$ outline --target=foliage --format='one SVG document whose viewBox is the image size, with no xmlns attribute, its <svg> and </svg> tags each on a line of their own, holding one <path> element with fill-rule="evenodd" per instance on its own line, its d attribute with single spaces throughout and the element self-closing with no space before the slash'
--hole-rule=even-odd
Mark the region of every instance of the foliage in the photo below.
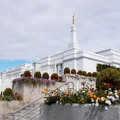
<svg viewBox="0 0 120 120">
<path fill-rule="evenodd" d="M 23 74 L 24 77 L 31 77 L 31 74 L 29 70 L 26 70 Z"/>
<path fill-rule="evenodd" d="M 72 91 L 72 90 L 61 92 L 59 88 L 55 88 L 57 89 L 53 91 L 48 90 L 48 87 L 46 90 L 44 87 L 44 91 L 43 94 L 44 92 L 46 96 L 45 99 L 46 97 L 45 104 L 46 104 L 50 105 L 54 103 L 63 104 L 63 105 L 67 103 L 71 104 L 76 103 L 80 104 L 84 104 L 88 103 L 92 105 L 90 106 L 96 106 L 105 107 L 105 110 L 107 110 L 109 105 L 116 104 L 120 104 L 120 91 L 115 90 L 115 91 L 112 92 L 110 88 L 106 90 L 99 92 L 93 88 L 89 84 L 84 88 L 80 89 L 77 91 Z M 53 93 L 51 94 L 48 93 Z"/>
<path fill-rule="evenodd" d="M 64 70 L 64 74 L 70 74 L 70 70 L 67 66 Z"/>
<path fill-rule="evenodd" d="M 82 75 L 82 70 L 79 70 L 77 74 Z"/>
<path fill-rule="evenodd" d="M 72 69 L 71 72 L 71 74 L 76 74 L 76 70 L 74 69 Z"/>
<path fill-rule="evenodd" d="M 82 71 L 81 75 L 87 75 L 86 71 Z"/>
<path fill-rule="evenodd" d="M 47 79 L 49 79 L 49 75 L 46 71 L 44 74 L 43 72 L 42 78 Z"/>
<path fill-rule="evenodd" d="M 59 82 L 63 82 L 62 79 L 63 78 L 59 76 L 58 79 Z"/>
<path fill-rule="evenodd" d="M 93 77 L 97 77 L 98 73 L 97 72 L 93 72 L 92 75 Z"/>
<path fill-rule="evenodd" d="M 91 72 L 89 72 L 88 71 L 87 76 L 92 76 Z"/>
<path fill-rule="evenodd" d="M 51 75 L 51 79 L 59 81 L 58 80 L 58 74 L 57 73 L 54 73 Z"/>
<path fill-rule="evenodd" d="M 97 72 L 99 72 L 105 69 L 110 68 L 115 68 L 115 66 L 111 66 L 110 64 L 97 64 L 97 68 L 96 66 L 97 70 Z"/>
<path fill-rule="evenodd" d="M 106 83 L 110 85 L 108 86 L 112 88 L 112 89 L 116 88 L 120 88 L 120 72 L 117 70 L 112 68 L 108 68 L 108 69 L 103 70 L 98 74 L 96 82 L 96 86 L 98 90 L 107 89 L 104 85 L 103 83 Z"/>
<path fill-rule="evenodd" d="M 0 101 L 10 101 L 15 100 L 22 101 L 22 98 L 20 94 L 16 93 L 14 94 L 16 95 L 14 95 L 10 96 L 12 95 L 2 96 L 0 97 Z"/>
<path fill-rule="evenodd" d="M 4 96 L 12 96 L 13 94 L 13 92 L 11 88 L 6 88 L 3 93 Z"/>
<path fill-rule="evenodd" d="M 34 73 L 34 77 L 37 78 L 41 78 L 41 72 L 37 71 Z"/>
</svg>

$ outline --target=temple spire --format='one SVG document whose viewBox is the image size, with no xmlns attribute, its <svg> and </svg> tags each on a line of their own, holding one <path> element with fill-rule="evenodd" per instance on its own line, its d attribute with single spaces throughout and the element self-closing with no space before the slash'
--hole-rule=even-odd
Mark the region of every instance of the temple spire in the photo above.
<svg viewBox="0 0 120 120">
<path fill-rule="evenodd" d="M 75 17 L 74 19 L 75 15 L 73 15 L 73 25 L 75 21 Z"/>
<path fill-rule="evenodd" d="M 71 40 L 69 44 L 68 43 L 68 48 L 79 48 L 79 46 L 77 40 L 76 30 L 75 23 L 75 15 L 73 15 L 72 20 L 71 34 Z"/>
</svg>

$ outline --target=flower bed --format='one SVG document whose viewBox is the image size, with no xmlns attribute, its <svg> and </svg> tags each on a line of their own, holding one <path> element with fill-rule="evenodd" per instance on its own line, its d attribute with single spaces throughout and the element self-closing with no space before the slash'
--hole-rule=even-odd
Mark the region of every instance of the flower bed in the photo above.
<svg viewBox="0 0 120 120">
<path fill-rule="evenodd" d="M 55 103 L 62 104 L 64 105 L 68 103 L 71 104 L 77 103 L 80 104 L 91 104 L 91 106 L 102 107 L 104 107 L 106 111 L 107 110 L 109 109 L 107 108 L 113 104 L 114 105 L 120 104 L 120 91 L 118 90 L 114 90 L 113 92 L 109 86 L 108 89 L 99 91 L 95 90 L 94 89 L 93 87 L 88 84 L 88 85 L 85 86 L 87 87 L 82 87 L 84 88 L 78 90 L 77 92 L 76 89 L 74 91 L 70 89 L 71 90 L 62 92 L 57 88 L 53 91 L 52 95 L 50 95 L 46 96 L 45 104 L 51 105 L 51 104 Z M 43 93 L 49 93 L 51 92 L 47 89 L 44 89 Z M 106 82 L 105 84 L 104 82 L 104 86 L 107 86 Z"/>
<path fill-rule="evenodd" d="M 36 85 L 36 84 L 43 85 L 47 85 L 47 86 L 51 84 L 55 85 L 53 84 L 55 84 L 55 80 L 45 79 L 41 78 L 37 78 L 30 76 L 32 77 L 25 77 L 15 78 L 12 82 L 14 83 L 19 82 L 17 83 L 22 83 Z"/>
</svg>

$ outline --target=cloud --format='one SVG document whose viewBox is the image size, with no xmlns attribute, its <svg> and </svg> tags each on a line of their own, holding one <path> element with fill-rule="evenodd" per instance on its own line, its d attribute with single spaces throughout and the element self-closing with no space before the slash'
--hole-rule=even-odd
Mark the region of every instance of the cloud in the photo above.
<svg viewBox="0 0 120 120">
<path fill-rule="evenodd" d="M 26 60 L 38 60 L 42 57 L 55 54 L 66 50 L 68 46 L 67 46 L 71 38 L 70 28 L 72 23 L 72 15 L 75 14 L 75 22 L 77 29 L 77 36 L 80 47 L 82 49 L 94 52 L 105 49 L 112 48 L 120 51 L 119 45 L 120 35 L 120 6 L 119 8 L 120 0 L 83 0 L 73 0 L 75 1 L 69 0 L 64 1 L 62 0 L 59 1 L 57 0 L 42 1 L 36 0 L 22 0 L 18 1 L 14 0 L 0 0 L 0 17 L 1 15 L 0 24 L 0 59 L 17 60 L 21 59 Z"/>
</svg>

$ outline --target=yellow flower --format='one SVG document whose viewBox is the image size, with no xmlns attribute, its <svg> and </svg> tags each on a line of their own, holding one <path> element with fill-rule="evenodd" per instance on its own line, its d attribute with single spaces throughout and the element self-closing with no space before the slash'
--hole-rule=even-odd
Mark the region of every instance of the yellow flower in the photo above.
<svg viewBox="0 0 120 120">
<path fill-rule="evenodd" d="M 44 91 L 45 94 L 49 92 L 45 91 Z"/>
<path fill-rule="evenodd" d="M 77 91 L 75 88 L 74 91 Z"/>
<path fill-rule="evenodd" d="M 97 97 L 96 100 L 100 100 L 100 97 Z"/>
<path fill-rule="evenodd" d="M 70 91 L 72 91 L 71 88 Z"/>
<path fill-rule="evenodd" d="M 69 92 L 69 94 L 72 94 L 72 92 Z"/>
<path fill-rule="evenodd" d="M 57 91 L 59 88 L 56 88 Z"/>
</svg>

